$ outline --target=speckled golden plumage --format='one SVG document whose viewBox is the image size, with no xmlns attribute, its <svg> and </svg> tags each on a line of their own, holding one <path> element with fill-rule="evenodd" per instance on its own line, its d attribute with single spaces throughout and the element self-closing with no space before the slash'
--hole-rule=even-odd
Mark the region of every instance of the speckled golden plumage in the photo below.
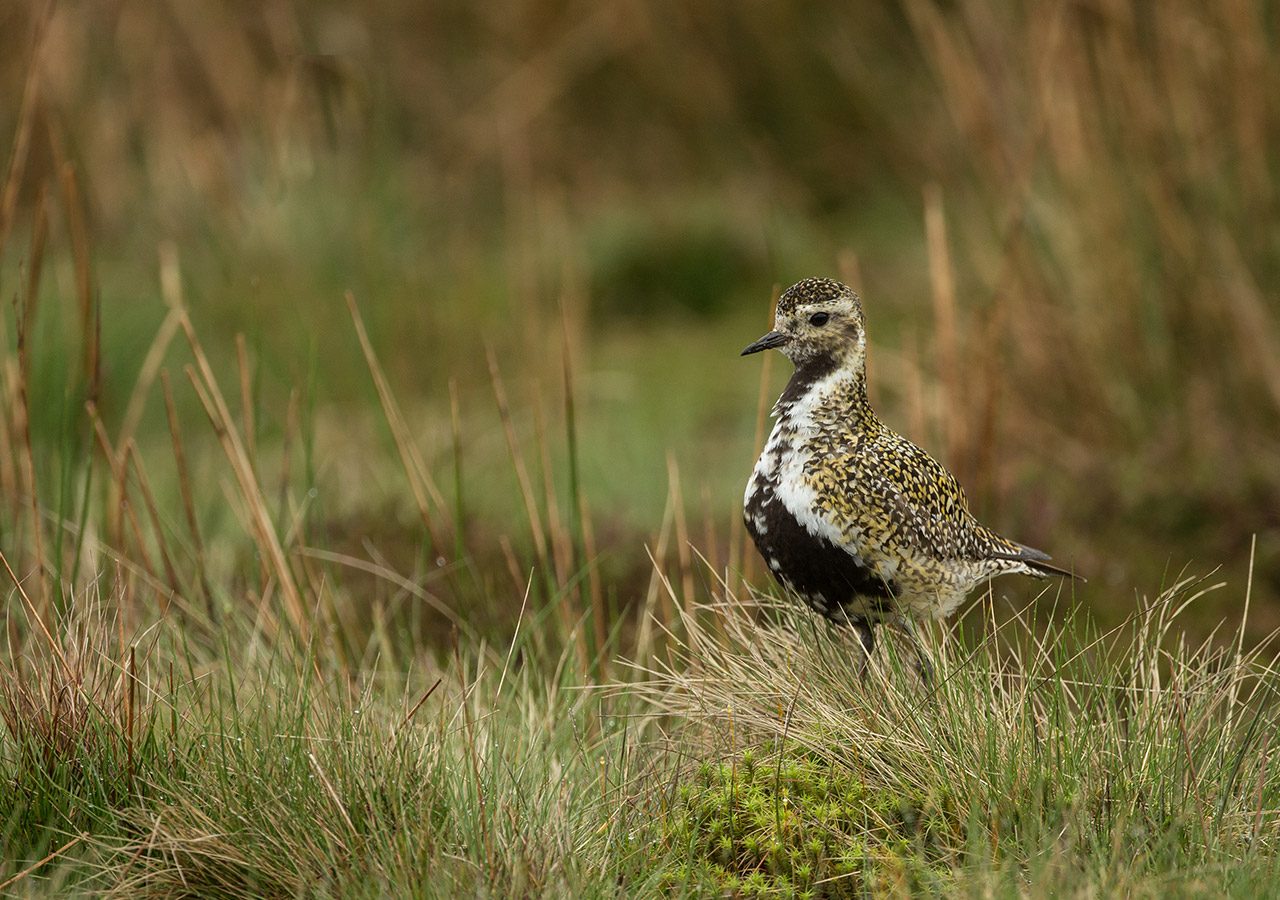
<svg viewBox="0 0 1280 900">
<path fill-rule="evenodd" d="M 905 616 L 938 617 L 949 615 L 971 590 L 997 574 L 1067 575 L 1046 562 L 1047 555 L 997 535 L 974 519 L 957 479 L 922 449 L 883 424 L 869 404 L 866 387 L 866 337 L 861 302 L 849 288 L 833 280 L 809 278 L 789 288 L 779 300 L 774 330 L 747 348 L 744 354 L 777 347 L 795 363 L 794 375 L 774 408 L 775 425 L 746 490 L 744 510 L 748 530 L 777 579 L 827 616 L 851 619 L 870 648 L 872 624 Z"/>
</svg>

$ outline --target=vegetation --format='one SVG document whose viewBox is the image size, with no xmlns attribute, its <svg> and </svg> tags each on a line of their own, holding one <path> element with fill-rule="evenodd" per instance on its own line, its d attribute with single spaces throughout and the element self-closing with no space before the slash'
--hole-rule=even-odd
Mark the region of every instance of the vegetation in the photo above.
<svg viewBox="0 0 1280 900">
<path fill-rule="evenodd" d="M 64 2 L 0 10 L 0 133 L 13 136 L 0 183 L 0 584 L 7 602 L 0 672 L 0 892 L 26 896 L 484 896 L 1259 895 L 1280 877 L 1275 628 L 1280 627 L 1280 335 L 1275 316 L 1280 69 L 1270 6 L 934 4 L 573 4 L 257 4 L 219 8 Z M 901 642 L 886 640 L 864 681 L 849 664 L 855 640 L 775 596 L 743 536 L 737 504 L 783 366 L 735 357 L 766 325 L 770 289 L 817 272 L 843 277 L 863 293 L 871 323 L 873 387 L 886 418 L 955 468 L 985 520 L 1089 573 L 1082 588 L 1000 582 L 953 624 L 923 635 L 938 681 L 922 685 Z"/>
<path fill-rule="evenodd" d="M 978 641 L 948 632 L 937 649 L 945 679 L 930 692 L 892 652 L 870 686 L 850 680 L 846 664 L 854 640 L 816 633 L 812 619 L 765 604 L 773 625 L 762 629 L 734 600 L 715 610 L 723 624 L 713 632 L 685 619 L 686 632 L 654 682 L 641 688 L 658 706 L 704 728 L 706 752 L 729 761 L 684 775 L 668 840 L 678 850 L 688 848 L 687 870 L 745 893 L 845 896 L 933 893 L 1046 895 L 1178 893 L 1250 896 L 1264 888 L 1276 863 L 1261 849 L 1274 781 L 1267 760 L 1274 721 L 1273 674 L 1257 655 L 1181 640 L 1178 612 L 1206 589 L 1188 578 L 1143 605 L 1122 630 L 1101 636 L 1011 622 Z"/>
<path fill-rule="evenodd" d="M 769 896 L 856 896 L 890 887 L 877 881 L 889 879 L 914 890 L 937 888 L 949 869 L 914 871 L 918 859 L 936 853 L 937 831 L 946 829 L 948 823 L 927 798 L 870 789 L 864 783 L 821 761 L 779 756 L 773 766 L 748 750 L 726 764 L 701 766 L 694 781 L 680 785 L 679 798 L 684 810 L 676 809 L 668 839 L 673 853 L 687 847 L 694 865 L 675 869 L 667 874 L 668 887 L 703 886 L 712 891 Z"/>
</svg>

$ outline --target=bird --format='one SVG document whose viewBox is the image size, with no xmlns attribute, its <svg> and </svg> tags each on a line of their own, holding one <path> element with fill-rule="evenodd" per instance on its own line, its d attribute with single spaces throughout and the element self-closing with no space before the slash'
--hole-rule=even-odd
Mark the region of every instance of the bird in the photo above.
<svg viewBox="0 0 1280 900">
<path fill-rule="evenodd" d="M 791 285 L 778 299 L 773 329 L 743 349 L 743 357 L 776 348 L 789 358 L 795 370 L 772 410 L 774 424 L 747 484 L 743 506 L 745 526 L 776 581 L 827 619 L 851 625 L 863 648 L 863 676 L 876 646 L 876 627 L 882 623 L 903 631 L 915 641 L 919 673 L 928 682 L 932 670 L 912 632 L 912 620 L 949 617 L 972 590 L 999 575 L 1013 573 L 1038 577 L 1080 577 L 1051 563 L 1049 554 L 1001 536 L 975 519 L 956 477 L 918 445 L 885 426 L 870 404 L 867 387 L 867 337 L 861 299 L 846 284 L 814 276 Z"/>
</svg>

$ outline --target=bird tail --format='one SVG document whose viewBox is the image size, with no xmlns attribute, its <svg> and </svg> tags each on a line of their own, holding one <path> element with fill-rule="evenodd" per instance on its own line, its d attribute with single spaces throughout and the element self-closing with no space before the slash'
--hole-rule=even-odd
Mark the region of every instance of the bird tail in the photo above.
<svg viewBox="0 0 1280 900">
<path fill-rule="evenodd" d="M 1088 580 L 1077 573 L 1063 569 L 1048 562 L 1050 556 L 1042 551 L 1009 540 L 1015 549 L 1013 552 L 998 552 L 991 554 L 993 558 L 1021 563 L 1027 573 L 1039 577 L 1062 577 L 1074 579 L 1083 583 Z"/>
</svg>

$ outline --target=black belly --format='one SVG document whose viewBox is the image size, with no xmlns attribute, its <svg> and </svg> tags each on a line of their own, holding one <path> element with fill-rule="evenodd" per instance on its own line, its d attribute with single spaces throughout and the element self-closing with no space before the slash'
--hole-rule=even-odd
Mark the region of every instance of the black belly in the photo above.
<svg viewBox="0 0 1280 900">
<path fill-rule="evenodd" d="M 827 617 L 843 619 L 842 610 L 856 598 L 862 601 L 860 605 L 882 617 L 890 612 L 895 594 L 893 585 L 864 565 L 852 554 L 827 539 L 813 534 L 803 527 L 774 495 L 771 486 L 766 485 L 753 493 L 744 511 L 746 526 L 758 550 L 778 581 L 804 598 L 813 608 Z M 755 519 L 762 519 L 764 528 L 758 528 Z"/>
</svg>

